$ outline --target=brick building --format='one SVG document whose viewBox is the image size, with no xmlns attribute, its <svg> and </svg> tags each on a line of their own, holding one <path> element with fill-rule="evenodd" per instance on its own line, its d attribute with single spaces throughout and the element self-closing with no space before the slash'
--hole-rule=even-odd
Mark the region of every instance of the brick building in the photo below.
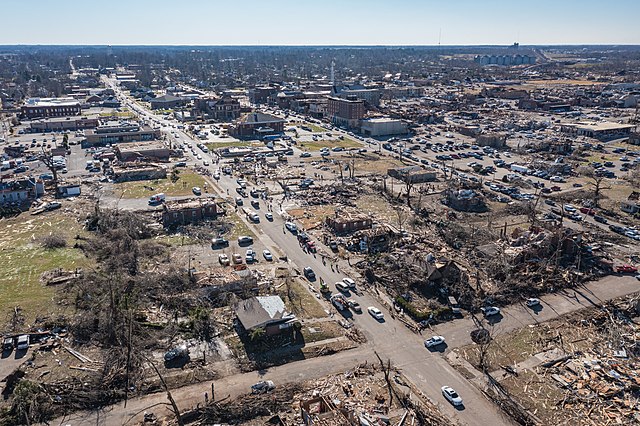
<svg viewBox="0 0 640 426">
<path fill-rule="evenodd" d="M 22 116 L 29 119 L 47 117 L 62 117 L 80 115 L 81 113 L 81 108 L 78 100 L 71 98 L 29 98 L 21 108 L 21 112 Z"/>
<path fill-rule="evenodd" d="M 350 97 L 345 99 L 336 97 L 328 97 L 326 114 L 329 119 L 335 124 L 350 127 L 356 127 L 359 125 L 359 121 L 364 117 L 365 111 L 364 100 L 358 99 L 354 97 Z"/>
<path fill-rule="evenodd" d="M 217 215 L 217 205 L 213 200 L 199 199 L 188 199 L 182 200 L 166 201 L 163 205 L 162 222 L 164 227 L 168 228 L 189 223 L 194 223 L 210 219 L 215 219 Z"/>
<path fill-rule="evenodd" d="M 229 129 L 229 134 L 238 138 L 259 138 L 268 135 L 278 133 L 282 133 L 284 129 L 285 120 L 271 115 L 258 112 L 254 112 L 247 114 L 235 122 Z"/>
</svg>

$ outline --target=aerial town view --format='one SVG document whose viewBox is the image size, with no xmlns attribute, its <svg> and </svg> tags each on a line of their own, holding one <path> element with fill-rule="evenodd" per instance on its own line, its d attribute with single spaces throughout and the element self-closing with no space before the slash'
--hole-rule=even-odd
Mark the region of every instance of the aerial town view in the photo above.
<svg viewBox="0 0 640 426">
<path fill-rule="evenodd" d="M 640 33 L 637 28 L 640 3 L 625 0 L 569 2 L 384 0 L 359 1 L 248 0 L 242 4 L 202 1 L 60 2 L 5 2 L 0 45 L 0 425 L 180 425 L 369 426 L 640 425 Z"/>
</svg>

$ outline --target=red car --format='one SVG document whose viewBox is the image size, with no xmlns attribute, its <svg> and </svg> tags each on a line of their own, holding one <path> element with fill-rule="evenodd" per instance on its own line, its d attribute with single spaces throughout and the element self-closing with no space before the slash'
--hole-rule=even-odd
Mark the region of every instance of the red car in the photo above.
<svg viewBox="0 0 640 426">
<path fill-rule="evenodd" d="M 585 207 L 583 207 L 579 209 L 581 213 L 587 214 L 592 216 L 595 215 L 595 211 L 592 209 Z"/>
<path fill-rule="evenodd" d="M 313 241 L 309 241 L 306 243 L 307 247 L 307 248 L 310 252 L 315 253 L 317 249 L 314 242 Z"/>
<path fill-rule="evenodd" d="M 618 273 L 637 273 L 638 271 L 639 270 L 635 267 L 630 265 L 619 265 L 621 266 L 617 266 L 616 271 Z"/>
</svg>

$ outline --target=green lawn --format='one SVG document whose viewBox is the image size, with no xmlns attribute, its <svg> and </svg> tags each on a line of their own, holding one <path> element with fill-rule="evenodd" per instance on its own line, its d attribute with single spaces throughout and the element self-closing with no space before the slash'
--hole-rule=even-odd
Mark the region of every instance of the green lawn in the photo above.
<svg viewBox="0 0 640 426">
<path fill-rule="evenodd" d="M 317 151 L 324 147 L 330 148 L 337 147 L 348 148 L 361 147 L 362 144 L 353 140 L 348 138 L 344 138 L 343 140 L 322 140 L 307 142 L 298 142 L 298 146 L 305 151 Z"/>
<path fill-rule="evenodd" d="M 157 193 L 164 193 L 168 196 L 172 196 L 191 195 L 193 186 L 204 188 L 206 180 L 200 175 L 188 170 L 182 169 L 179 175 L 179 179 L 174 183 L 169 178 L 150 181 L 139 181 L 118 183 L 114 184 L 116 195 L 123 198 L 145 198 Z"/>
<path fill-rule="evenodd" d="M 233 245 L 235 240 L 240 236 L 246 235 L 255 238 L 255 235 L 240 217 L 235 213 L 227 213 L 226 219 L 233 223 L 233 227 L 231 231 L 228 235 L 224 235 Z"/>
<path fill-rule="evenodd" d="M 214 150 L 222 148 L 231 147 L 247 147 L 251 145 L 251 143 L 249 142 L 237 141 L 227 141 L 229 142 L 224 141 L 226 142 L 221 142 L 207 143 L 206 145 L 210 150 Z"/>
<path fill-rule="evenodd" d="M 110 117 L 131 118 L 136 117 L 136 114 L 132 112 L 126 111 L 122 111 L 124 112 L 105 112 L 99 113 L 100 118 L 101 117 Z"/>
<path fill-rule="evenodd" d="M 319 133 L 330 132 L 330 130 L 328 130 L 320 126 L 312 124 L 307 124 L 305 125 L 312 129 L 313 132 Z"/>
<path fill-rule="evenodd" d="M 37 316 L 44 316 L 56 310 L 52 300 L 56 288 L 44 286 L 40 282 L 41 274 L 52 269 L 61 268 L 67 270 L 89 266 L 92 262 L 84 256 L 80 250 L 72 248 L 74 235 L 83 233 L 81 225 L 73 218 L 60 213 L 46 213 L 36 216 L 22 215 L 18 217 L 0 221 L 0 324 L 5 324 L 16 306 L 21 307 L 29 325 Z M 67 248 L 44 250 L 39 243 L 39 239 L 50 234 L 62 235 L 67 241 Z"/>
</svg>

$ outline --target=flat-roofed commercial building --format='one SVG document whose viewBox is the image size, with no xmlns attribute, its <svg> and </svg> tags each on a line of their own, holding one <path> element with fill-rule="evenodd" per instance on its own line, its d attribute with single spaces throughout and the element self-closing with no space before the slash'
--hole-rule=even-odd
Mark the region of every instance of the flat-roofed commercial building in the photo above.
<svg viewBox="0 0 640 426">
<path fill-rule="evenodd" d="M 83 148 L 94 146 L 103 146 L 109 144 L 132 142 L 151 141 L 157 139 L 161 136 L 161 131 L 152 129 L 150 126 L 141 126 L 136 123 L 119 123 L 117 124 L 100 126 L 94 129 L 89 129 L 85 130 L 85 140 L 82 144 Z"/>
<path fill-rule="evenodd" d="M 73 118 L 68 117 L 64 118 L 55 118 L 38 120 L 30 122 L 30 131 L 36 133 L 52 131 L 62 131 L 67 130 L 74 131 L 83 129 L 96 128 L 99 124 L 99 120 L 96 118 L 80 117 L 82 118 Z"/>
<path fill-rule="evenodd" d="M 168 161 L 174 152 L 159 141 L 152 141 L 150 142 L 138 142 L 120 143 L 115 148 L 115 152 L 118 159 L 123 162 L 138 161 Z"/>
<path fill-rule="evenodd" d="M 21 113 L 23 117 L 31 119 L 33 118 L 48 117 L 60 117 L 80 115 L 81 109 L 79 101 L 69 97 L 64 98 L 29 98 L 21 108 Z"/>
<path fill-rule="evenodd" d="M 630 136 L 632 132 L 636 127 L 635 125 L 627 124 L 622 124 L 610 122 L 599 122 L 595 123 L 567 123 L 561 124 L 561 131 L 566 133 L 595 138 L 599 140 L 604 141 L 626 137 Z"/>
<path fill-rule="evenodd" d="M 371 118 L 373 119 L 362 120 L 361 125 L 361 131 L 364 135 L 373 137 L 380 136 L 407 134 L 408 124 L 402 120 L 387 118 Z"/>
</svg>

